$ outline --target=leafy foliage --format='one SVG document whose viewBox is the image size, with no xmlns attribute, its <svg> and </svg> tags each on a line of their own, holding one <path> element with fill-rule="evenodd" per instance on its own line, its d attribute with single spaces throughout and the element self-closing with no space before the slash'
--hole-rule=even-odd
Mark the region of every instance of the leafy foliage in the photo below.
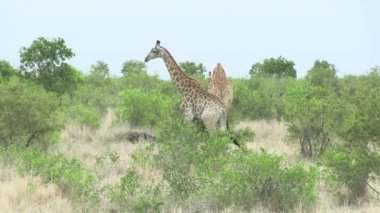
<svg viewBox="0 0 380 213">
<path fill-rule="evenodd" d="M 369 152 L 365 149 L 357 149 L 340 148 L 338 149 L 334 149 L 327 152 L 323 159 L 323 163 L 329 168 L 329 177 L 332 178 L 335 187 L 346 186 L 349 190 L 349 194 L 340 197 L 342 203 L 347 202 L 351 203 L 355 203 L 366 195 L 367 189 L 367 185 L 372 171 L 376 176 L 380 176 L 380 169 L 377 167 L 380 163 L 380 158 L 379 154 Z"/>
<path fill-rule="evenodd" d="M 70 48 L 66 47 L 65 42 L 62 38 L 54 39 L 48 39 L 41 37 L 32 42 L 30 47 L 22 47 L 20 54 L 21 63 L 20 70 L 24 76 L 42 85 L 45 89 L 62 94 L 67 92 L 70 93 L 74 90 L 80 81 L 80 74 L 73 68 L 64 61 L 75 56 Z"/>
<path fill-rule="evenodd" d="M 244 79 L 233 79 L 232 84 L 234 89 L 234 93 L 233 106 L 231 112 L 231 119 L 233 122 L 238 121 L 244 119 L 256 119 L 273 118 L 273 112 L 271 106 L 269 97 L 264 95 L 260 90 L 259 92 L 257 85 L 253 81 Z"/>
<path fill-rule="evenodd" d="M 380 137 L 380 67 L 373 67 L 368 75 L 338 78 L 333 64 L 323 60 L 317 60 L 304 79 L 297 80 L 294 62 L 281 57 L 266 59 L 253 65 L 250 71 L 251 79 L 232 79 L 234 98 L 230 119 L 236 123 L 242 120 L 271 119 L 285 120 L 292 140 L 298 142 L 303 156 L 319 160 L 319 164 L 288 163 L 282 156 L 260 152 L 246 151 L 245 142 L 252 141 L 254 133 L 249 131 L 219 132 L 206 133 L 198 126 L 184 122 L 179 109 L 180 95 L 171 82 L 148 75 L 145 64 L 137 60 L 125 60 L 122 69 L 122 77 L 110 76 L 109 66 L 103 61 L 97 61 L 91 68 L 89 74 L 83 74 L 66 62 L 75 55 L 62 38 L 48 39 L 42 37 L 37 39 L 28 47 L 23 47 L 20 52 L 21 62 L 20 70 L 15 69 L 6 60 L 0 60 L 0 159 L 8 164 L 16 163 L 20 173 L 40 176 L 44 181 L 55 183 L 66 193 L 78 201 L 95 206 L 101 198 L 111 202 L 113 211 L 126 212 L 154 212 L 165 211 L 164 206 L 174 203 L 191 209 L 202 201 L 214 200 L 217 205 L 216 212 L 232 206 L 246 212 L 259 205 L 273 212 L 289 212 L 300 206 L 306 209 L 316 201 L 316 187 L 319 177 L 316 166 L 328 177 L 327 181 L 336 187 L 345 186 L 350 192 L 341 197 L 343 203 L 356 203 L 365 197 L 368 185 L 380 175 L 380 157 L 379 153 Z M 108 107 L 117 109 L 118 122 L 127 122 L 132 126 L 149 127 L 156 131 L 156 141 L 135 152 L 133 156 L 133 163 L 117 183 L 105 185 L 99 188 L 96 177 L 79 159 L 70 159 L 61 154 L 50 155 L 35 148 L 58 141 L 58 132 L 66 121 L 75 122 L 95 129 L 99 127 L 100 121 Z M 203 83 L 207 83 L 205 77 L 206 69 L 203 64 L 186 61 L 180 64 L 183 70 Z M 140 165 L 162 172 L 162 180 L 157 182 L 142 181 L 138 171 Z M 95 161 L 98 166 L 108 160 L 114 166 L 119 163 L 121 154 L 109 150 Z M 232 136 L 240 142 L 241 148 L 235 148 L 231 140 Z M 31 184 L 27 190 L 36 190 Z M 84 209 L 89 212 L 95 209 Z"/>
<path fill-rule="evenodd" d="M 119 121 L 126 121 L 132 126 L 146 126 L 151 127 L 155 126 L 161 122 L 159 121 L 166 119 L 170 117 L 172 112 L 179 111 L 175 109 L 176 105 L 174 101 L 178 101 L 155 91 L 149 92 L 145 92 L 140 89 L 128 89 L 120 94 L 121 98 L 117 108 L 117 113 Z"/>
<path fill-rule="evenodd" d="M 124 76 L 128 76 L 133 73 L 138 73 L 143 72 L 141 73 L 147 74 L 147 72 L 146 67 L 144 62 L 136 60 L 129 60 L 125 62 L 124 61 L 121 72 Z"/>
<path fill-rule="evenodd" d="M 371 174 L 375 177 L 380 177 L 380 171 L 378 166 L 380 163 L 380 156 L 378 152 L 380 145 L 380 134 L 378 130 L 380 127 L 380 115 L 379 111 L 380 103 L 380 73 L 375 70 L 368 75 L 354 78 L 343 79 L 351 82 L 342 89 L 340 95 L 340 106 L 342 106 L 340 112 L 336 114 L 337 120 L 337 133 L 344 142 L 329 153 L 324 162 L 328 167 L 334 178 L 340 185 L 345 185 L 350 189 L 349 202 L 356 202 L 359 198 L 363 198 L 366 194 L 367 188 L 367 184 L 370 178 Z"/>
<path fill-rule="evenodd" d="M 78 105 L 72 106 L 69 110 L 69 114 L 72 119 L 72 121 L 76 122 L 81 125 L 90 127 L 91 128 L 95 129 L 99 127 L 101 119 L 100 114 L 96 109 L 90 106 L 86 106 L 79 104 Z"/>
<path fill-rule="evenodd" d="M 162 88 L 163 83 L 164 82 L 157 77 L 159 76 L 153 75 L 155 76 L 150 76 L 143 72 L 133 72 L 135 73 L 131 73 L 127 76 L 122 79 L 122 83 L 124 86 L 124 88 L 140 89 L 147 92 L 152 91 L 159 90 L 161 86 Z M 177 93 L 177 90 L 173 92 Z"/>
<path fill-rule="evenodd" d="M 0 84 L 0 140 L 5 144 L 16 143 L 28 146 L 34 141 L 41 143 L 48 142 L 55 137 L 49 137 L 57 131 L 62 123 L 58 111 L 60 107 L 60 101 L 54 94 L 47 92 L 39 86 L 16 77 L 14 77 L 4 84 Z"/>
<path fill-rule="evenodd" d="M 252 78 L 253 77 L 260 77 L 258 76 L 269 77 L 278 78 L 287 77 L 296 78 L 296 71 L 294 67 L 294 62 L 286 59 L 284 57 L 280 56 L 281 57 L 265 59 L 261 64 L 260 62 L 253 64 L 249 72 Z"/>
<path fill-rule="evenodd" d="M 122 211 L 145 212 L 150 210 L 154 210 L 155 212 L 159 212 L 159 207 L 163 204 L 162 200 L 162 194 L 157 186 L 146 186 L 142 184 L 137 174 L 134 169 L 129 169 L 124 176 L 120 179 L 120 183 L 111 186 L 108 193 L 112 203 L 117 204 L 119 210 Z"/>
<path fill-rule="evenodd" d="M 286 91 L 288 87 L 290 87 L 295 80 L 291 78 L 285 78 L 277 79 L 261 77 L 251 79 L 233 79 L 232 82 L 234 90 L 234 97 L 232 111 L 232 120 L 253 119 L 271 119 L 275 118 L 278 120 L 282 120 L 285 112 Z"/>
<path fill-rule="evenodd" d="M 88 204 L 95 205 L 99 198 L 99 192 L 95 186 L 96 180 L 95 176 L 85 169 L 81 162 L 76 159 L 68 159 L 61 154 L 55 155 L 49 155 L 33 149 L 17 149 L 12 150 L 13 156 L 17 156 L 17 166 L 18 170 L 21 174 L 32 173 L 39 176 L 45 180 L 60 185 L 63 189 L 72 194 L 75 198 Z M 9 148 L 7 152 L 11 151 Z"/>
<path fill-rule="evenodd" d="M 273 211 L 288 211 L 292 209 L 301 202 L 305 207 L 313 203 L 316 199 L 315 186 L 318 179 L 318 174 L 315 168 L 306 168 L 305 165 L 297 164 L 291 167 L 283 166 L 284 163 L 282 158 L 277 156 L 273 156 L 266 153 L 261 154 L 245 155 L 241 155 L 233 160 L 230 164 L 227 164 L 222 174 L 221 183 L 217 185 L 217 195 L 224 204 L 232 204 L 241 206 L 247 210 L 251 208 L 258 203 Z"/>
<path fill-rule="evenodd" d="M 10 77 L 17 74 L 17 70 L 13 67 L 12 66 L 9 62 L 4 60 L 0 60 L 0 83 L 4 82 L 5 81 L 9 80 Z"/>
<path fill-rule="evenodd" d="M 186 61 L 184 62 L 180 62 L 179 64 L 182 70 L 187 74 L 191 76 L 197 77 L 198 78 L 205 79 L 205 75 L 207 71 L 206 67 L 201 63 L 196 64 L 195 62 Z"/>
<path fill-rule="evenodd" d="M 338 83 L 338 81 L 336 73 L 337 72 L 334 66 L 335 65 L 330 64 L 326 61 L 322 60 L 323 61 L 317 60 L 314 63 L 313 67 L 309 70 L 306 76 L 306 80 L 308 80 L 313 86 L 317 86 L 331 88 L 336 88 Z"/>
<path fill-rule="evenodd" d="M 293 138 L 297 139 L 301 148 L 301 152 L 304 157 L 312 157 L 322 155 L 332 140 L 333 132 L 334 118 L 336 107 L 336 97 L 330 90 L 320 87 L 315 87 L 310 85 L 306 82 L 297 82 L 287 93 L 287 98 L 285 106 L 285 119 L 288 124 L 288 130 Z"/>
<path fill-rule="evenodd" d="M 157 144 L 159 144 L 159 152 L 152 155 L 152 148 L 145 149 L 135 155 L 135 162 L 151 162 L 152 166 L 163 171 L 163 181 L 169 183 L 168 199 L 180 202 L 189 201 L 191 206 L 196 205 L 193 200 L 215 198 L 220 209 L 232 206 L 239 206 L 243 209 L 247 210 L 258 204 L 262 205 L 274 211 L 289 211 L 302 202 L 305 207 L 312 204 L 315 200 L 315 186 L 318 176 L 315 168 L 308 168 L 300 164 L 293 166 L 287 165 L 281 157 L 270 155 L 266 153 L 249 153 L 244 149 L 231 150 L 228 145 L 232 142 L 228 134 L 220 132 L 209 134 L 197 131 L 195 126 L 185 123 L 181 120 L 166 120 L 162 125 L 157 135 Z M 245 141 L 239 141 L 243 146 Z M 145 156 L 148 160 L 140 157 Z"/>
<path fill-rule="evenodd" d="M 92 76 L 96 78 L 106 78 L 110 76 L 110 72 L 109 69 L 108 64 L 107 64 L 103 61 L 97 61 L 96 64 L 91 66 L 90 72 L 90 76 Z"/>
</svg>

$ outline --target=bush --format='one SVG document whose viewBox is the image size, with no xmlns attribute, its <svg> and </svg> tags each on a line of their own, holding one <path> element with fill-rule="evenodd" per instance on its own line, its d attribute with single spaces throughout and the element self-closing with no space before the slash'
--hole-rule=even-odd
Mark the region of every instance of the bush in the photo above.
<svg viewBox="0 0 380 213">
<path fill-rule="evenodd" d="M 380 145 L 380 115 L 379 111 L 380 103 L 380 72 L 375 70 L 365 76 L 353 77 L 342 79 L 339 103 L 340 107 L 339 113 L 335 115 L 337 118 L 336 130 L 339 136 L 343 141 L 333 150 L 327 155 L 323 162 L 327 167 L 338 184 L 338 186 L 345 185 L 349 190 L 348 198 L 350 203 L 355 203 L 366 196 L 368 181 L 370 181 L 371 176 L 377 178 L 380 176 L 380 156 L 378 152 Z"/>
<path fill-rule="evenodd" d="M 0 85 L 0 141 L 5 144 L 16 143 L 27 146 L 31 145 L 33 141 L 44 142 L 54 142 L 56 138 L 54 135 L 59 129 L 62 124 L 62 121 L 59 116 L 60 101 L 55 94 L 45 91 L 42 87 L 15 77 L 13 77 L 7 82 Z"/>
<path fill-rule="evenodd" d="M 8 61 L 4 60 L 0 60 L 0 84 L 9 80 L 10 77 L 13 76 L 17 75 L 17 70 L 14 68 L 12 66 Z"/>
<path fill-rule="evenodd" d="M 285 120 L 288 126 L 288 130 L 292 138 L 298 139 L 301 149 L 301 154 L 305 157 L 310 157 L 308 158 L 319 156 L 323 153 L 330 144 L 334 133 L 334 117 L 335 119 L 337 105 L 335 93 L 326 88 L 310 86 L 308 82 L 301 81 L 288 90 L 287 89 L 285 108 Z"/>
<path fill-rule="evenodd" d="M 197 130 L 195 126 L 176 119 L 164 121 L 157 134 L 158 153 L 154 153 L 150 147 L 134 155 L 134 163 L 143 163 L 150 162 L 153 167 L 163 171 L 163 182 L 167 184 L 166 192 L 167 202 L 174 201 L 183 204 L 197 205 L 193 200 L 206 199 L 216 199 L 220 209 L 232 206 L 239 206 L 247 210 L 258 204 L 260 204 L 273 211 L 289 211 L 300 204 L 305 207 L 309 206 L 316 200 L 315 187 L 318 177 L 318 172 L 312 167 L 308 168 L 301 164 L 290 166 L 280 157 L 265 153 L 259 154 L 250 154 L 244 148 L 244 141 L 239 141 L 242 145 L 243 149 L 230 149 L 231 139 L 229 133 L 223 132 L 216 132 L 209 134 Z M 248 139 L 246 135 L 240 137 Z"/>
<path fill-rule="evenodd" d="M 251 80 L 237 79 L 232 80 L 234 95 L 233 105 L 231 109 L 231 120 L 235 122 L 239 121 L 243 119 L 247 120 L 248 119 L 269 119 L 274 117 L 274 113 L 269 97 L 265 95 L 262 91 L 259 91 L 257 85 Z"/>
<path fill-rule="evenodd" d="M 120 94 L 121 99 L 118 105 L 117 110 L 117 116 L 120 121 L 126 121 L 132 126 L 142 126 L 153 127 L 158 125 L 160 121 L 168 118 L 173 115 L 173 112 L 179 112 L 179 105 L 175 102 L 179 100 L 176 98 L 166 96 L 154 91 L 150 92 L 145 92 L 140 89 L 128 89 Z"/>
<path fill-rule="evenodd" d="M 380 166 L 380 157 L 378 154 L 370 153 L 366 150 L 354 149 L 355 150 L 341 148 L 328 151 L 323 159 L 324 164 L 328 169 L 329 174 L 328 177 L 333 181 L 331 185 L 335 187 L 333 188 L 338 188 L 342 186 L 346 186 L 349 190 L 349 194 L 347 196 L 343 196 L 342 198 L 344 202 L 352 203 L 356 203 L 360 199 L 364 197 L 366 193 L 368 181 L 372 172 L 376 175 L 380 174 L 379 164 Z"/>
<path fill-rule="evenodd" d="M 160 189 L 156 186 L 149 186 L 141 184 L 138 176 L 134 169 L 129 169 L 125 175 L 120 179 L 120 183 L 115 184 L 109 188 L 108 195 L 112 203 L 116 204 L 119 211 L 146 212 L 153 209 L 156 213 L 159 209 L 159 207 L 162 203 Z"/>
<path fill-rule="evenodd" d="M 273 119 L 282 120 L 283 118 L 285 109 L 286 91 L 291 84 L 295 81 L 293 78 L 280 78 L 280 79 L 260 77 L 261 78 L 248 79 L 250 80 L 242 79 L 235 79 L 232 81 L 234 89 L 234 97 L 232 110 L 232 114 L 233 120 L 252 119 Z"/>
<path fill-rule="evenodd" d="M 101 117 L 99 116 L 103 115 L 94 109 L 94 108 L 82 105 L 75 105 L 77 106 L 72 106 L 69 110 L 69 114 L 71 118 L 72 121 L 76 122 L 81 125 L 85 125 L 91 128 L 95 129 L 99 127 L 100 125 Z"/>
<path fill-rule="evenodd" d="M 72 105 L 77 105 L 85 107 L 94 112 L 97 112 L 99 116 L 104 115 L 108 107 L 115 108 L 120 96 L 118 96 L 122 86 L 122 82 L 121 79 L 96 76 L 93 73 L 92 75 L 86 76 L 84 80 L 84 83 L 79 86 L 75 93 L 72 97 Z"/>
<path fill-rule="evenodd" d="M 215 187 L 215 196 L 219 198 L 221 202 L 227 205 L 239 206 L 247 210 L 259 204 L 273 211 L 289 211 L 300 204 L 304 207 L 307 207 L 314 203 L 316 199 L 315 187 L 318 179 L 318 174 L 315 168 L 311 167 L 307 168 L 305 165 L 299 164 L 292 166 L 286 165 L 284 161 L 281 157 L 272 155 L 265 153 L 259 154 L 241 155 L 232 159 L 232 162 L 226 164 L 222 171 L 220 180 Z"/>
<path fill-rule="evenodd" d="M 99 191 L 96 186 L 96 179 L 94 175 L 84 167 L 82 162 L 76 159 L 67 159 L 63 154 L 49 155 L 35 149 L 29 148 L 19 148 L 15 146 L 0 146 L 0 156 L 2 157 L 2 161 L 12 164 L 16 164 L 18 171 L 21 175 L 26 174 L 30 174 L 39 176 L 45 181 L 51 182 L 56 184 L 63 188 L 64 192 L 71 194 L 76 199 L 84 202 L 89 205 L 95 205 L 99 198 Z"/>
</svg>

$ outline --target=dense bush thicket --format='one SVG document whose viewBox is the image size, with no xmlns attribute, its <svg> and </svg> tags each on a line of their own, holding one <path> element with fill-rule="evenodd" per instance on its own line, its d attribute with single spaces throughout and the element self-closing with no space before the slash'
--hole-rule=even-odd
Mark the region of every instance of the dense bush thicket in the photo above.
<svg viewBox="0 0 380 213">
<path fill-rule="evenodd" d="M 333 178 L 338 185 L 345 185 L 351 191 L 347 199 L 354 204 L 359 198 L 363 198 L 367 191 L 370 179 L 377 179 L 380 175 L 380 154 L 379 150 L 380 146 L 380 114 L 379 110 L 380 104 L 380 74 L 379 69 L 373 69 L 368 75 L 357 77 L 347 77 L 342 80 L 339 94 L 340 108 L 339 112 L 334 115 L 337 119 L 336 132 L 342 142 L 334 146 L 325 157 L 324 162 L 330 170 Z"/>
<path fill-rule="evenodd" d="M 172 83 L 147 74 L 144 63 L 134 60 L 127 61 L 123 64 L 122 77 L 110 76 L 108 65 L 101 60 L 92 66 L 89 74 L 84 74 L 64 61 L 74 56 L 71 49 L 65 46 L 63 39 L 50 39 L 39 38 L 29 47 L 21 49 L 21 68 L 14 68 L 4 60 L 0 61 L 0 140 L 2 161 L 17 161 L 20 172 L 32 171 L 46 180 L 59 184 L 81 201 L 93 204 L 102 196 L 106 196 L 120 211 L 161 211 L 167 203 L 177 202 L 184 206 L 195 206 L 202 201 L 213 201 L 217 210 L 232 206 L 247 210 L 259 205 L 274 211 L 290 211 L 296 206 L 308 207 L 314 203 L 317 195 L 315 189 L 319 175 L 316 166 L 321 165 L 329 175 L 322 175 L 335 187 L 344 186 L 350 190 L 344 200 L 354 203 L 365 196 L 371 179 L 380 177 L 380 130 L 380 69 L 376 66 L 367 75 L 337 78 L 335 66 L 325 61 L 317 60 L 304 79 L 295 79 L 296 75 L 293 62 L 282 57 L 269 59 L 253 65 L 250 79 L 232 79 L 234 98 L 230 118 L 233 125 L 243 120 L 276 119 L 286 123 L 292 142 L 299 144 L 302 156 L 318 162 L 315 166 L 287 163 L 282 157 L 265 153 L 252 153 L 245 150 L 243 143 L 255 134 L 247 131 L 222 133 L 218 132 L 207 134 L 197 125 L 184 123 L 179 109 L 180 97 Z M 147 127 L 156 132 L 157 143 L 135 153 L 132 167 L 117 184 L 106 186 L 101 190 L 96 187 L 96 178 L 79 160 L 69 159 L 62 155 L 51 156 L 37 149 L 59 140 L 57 134 L 63 125 L 70 121 L 96 129 L 108 107 L 116 109 L 119 123 L 139 127 Z M 141 183 L 134 166 L 141 164 L 163 171 L 163 182 L 150 184 Z M 203 82 L 206 68 L 201 64 L 187 62 L 181 64 L 190 73 L 196 73 Z M 236 137 L 243 146 L 239 149 L 231 148 L 231 136 Z"/>
<path fill-rule="evenodd" d="M 315 168 L 300 164 L 290 165 L 281 157 L 264 153 L 250 153 L 243 149 L 231 149 L 231 140 L 229 134 L 220 132 L 212 134 L 197 131 L 196 127 L 185 123 L 179 119 L 173 119 L 166 121 L 159 131 L 157 141 L 159 148 L 159 152 L 155 154 L 153 146 L 134 154 L 134 161 L 136 165 L 150 163 L 151 168 L 163 171 L 163 181 L 161 182 L 166 190 L 159 193 L 163 200 L 179 203 L 190 208 L 195 208 L 203 202 L 212 201 L 213 207 L 219 210 L 233 206 L 237 207 L 242 210 L 249 210 L 258 204 L 274 211 L 288 211 L 298 205 L 309 206 L 316 200 L 316 193 L 315 189 L 318 178 L 318 174 Z M 247 135 L 239 141 L 243 143 L 250 138 L 248 133 L 239 133 Z M 156 196 L 148 206 L 153 206 L 159 203 Z M 125 193 L 126 201 L 131 198 Z M 130 181 L 135 180 L 131 177 Z M 126 191 L 131 189 L 127 187 Z M 149 201 L 148 197 L 145 201 Z"/>
</svg>

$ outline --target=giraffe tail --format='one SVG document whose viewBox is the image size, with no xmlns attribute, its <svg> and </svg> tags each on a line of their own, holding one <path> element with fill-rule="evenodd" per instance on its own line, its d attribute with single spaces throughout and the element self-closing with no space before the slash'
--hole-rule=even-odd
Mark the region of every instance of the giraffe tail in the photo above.
<svg viewBox="0 0 380 213">
<path fill-rule="evenodd" d="M 240 148 L 240 144 L 236 138 L 232 136 L 230 138 L 234 144 Z"/>
<path fill-rule="evenodd" d="M 230 140 L 237 146 L 240 148 L 240 144 L 237 139 L 233 136 L 230 136 Z M 228 119 L 228 116 L 226 119 L 226 128 L 229 133 L 230 131 Z"/>
</svg>

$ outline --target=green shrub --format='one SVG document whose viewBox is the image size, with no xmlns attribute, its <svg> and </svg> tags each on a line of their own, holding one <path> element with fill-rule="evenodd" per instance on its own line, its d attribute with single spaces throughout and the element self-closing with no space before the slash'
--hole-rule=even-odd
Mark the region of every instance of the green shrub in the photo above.
<svg viewBox="0 0 380 213">
<path fill-rule="evenodd" d="M 318 174 L 315 168 L 306 166 L 301 164 L 297 164 L 292 166 L 286 165 L 284 161 L 281 157 L 272 155 L 265 153 L 260 154 L 256 154 L 240 155 L 233 158 L 232 161 L 225 165 L 220 176 L 220 179 L 214 187 L 215 191 L 211 191 L 221 202 L 228 206 L 229 205 L 239 206 L 243 209 L 248 210 L 259 204 L 273 211 L 289 211 L 301 204 L 304 208 L 308 207 L 316 201 L 316 194 L 315 189 L 318 178 Z"/>
<path fill-rule="evenodd" d="M 73 195 L 78 200 L 87 202 L 92 205 L 96 203 L 99 199 L 98 191 L 95 186 L 96 182 L 95 176 L 85 169 L 83 165 L 79 160 L 73 159 L 67 159 L 63 154 L 53 155 L 53 156 L 31 149 L 26 149 L 22 150 L 18 150 L 19 159 L 18 164 L 18 170 L 22 173 L 30 172 L 43 178 L 44 180 L 55 183 L 59 185 Z"/>
<path fill-rule="evenodd" d="M 142 126 L 153 127 L 158 125 L 161 120 L 168 119 L 173 113 L 173 111 L 179 111 L 179 104 L 175 103 L 178 101 L 177 96 L 175 98 L 166 96 L 154 91 L 150 92 L 145 92 L 140 89 L 128 89 L 120 94 L 121 99 L 118 105 L 117 110 L 118 119 L 121 121 L 126 121 L 132 126 Z"/>
<path fill-rule="evenodd" d="M 234 98 L 232 107 L 231 112 L 231 118 L 233 122 L 236 122 L 245 119 L 245 120 L 254 119 L 269 119 L 274 117 L 273 109 L 271 106 L 269 97 L 265 95 L 262 91 L 257 90 L 257 86 L 251 80 L 241 79 L 234 79 L 232 82 L 233 86 Z"/>
<path fill-rule="evenodd" d="M 116 204 L 116 208 L 120 211 L 137 212 L 146 212 L 150 210 L 154 210 L 154 212 L 157 212 L 162 202 L 161 192 L 158 186 L 154 185 L 143 185 L 139 180 L 139 178 L 134 169 L 129 169 L 126 173 L 120 180 L 120 182 L 114 185 L 109 187 L 108 196 L 112 203 Z"/>
<path fill-rule="evenodd" d="M 0 161 L 9 165 L 15 165 L 20 175 L 29 174 L 41 177 L 44 181 L 54 183 L 61 187 L 65 193 L 70 194 L 75 200 L 82 201 L 87 206 L 94 206 L 99 201 L 100 191 L 96 185 L 96 178 L 83 164 L 80 160 L 67 158 L 62 154 L 50 155 L 32 148 L 22 148 L 15 146 L 0 146 Z"/>
<path fill-rule="evenodd" d="M 285 106 L 285 121 L 287 122 L 288 130 L 292 138 L 296 139 L 298 141 L 301 148 L 301 154 L 305 157 L 311 158 L 312 157 L 317 157 L 321 155 L 331 143 L 334 132 L 334 127 L 337 104 L 336 94 L 327 88 L 311 86 L 307 81 L 300 81 L 291 88 L 287 90 Z"/>
<path fill-rule="evenodd" d="M 119 99 L 118 95 L 121 90 L 123 84 L 120 78 L 103 77 L 91 75 L 84 77 L 84 83 L 82 84 L 76 89 L 74 94 L 71 98 L 71 105 L 74 106 L 78 105 L 89 109 L 94 112 L 97 112 L 101 116 L 105 114 L 108 108 L 115 108 L 117 103 Z"/>
<path fill-rule="evenodd" d="M 216 132 L 209 134 L 198 130 L 195 125 L 188 124 L 180 120 L 168 120 L 161 124 L 157 136 L 158 153 L 152 153 L 152 147 L 137 153 L 138 157 L 133 158 L 139 163 L 150 162 L 154 168 L 163 170 L 163 182 L 168 184 L 166 199 L 167 203 L 173 201 L 185 205 L 195 199 L 216 199 L 221 209 L 233 206 L 239 206 L 246 210 L 253 208 L 256 204 L 260 204 L 273 211 L 289 211 L 300 204 L 306 208 L 316 200 L 315 190 L 318 174 L 315 168 L 305 166 L 301 164 L 289 165 L 280 157 L 264 153 L 260 154 L 250 154 L 244 148 L 244 141 L 240 141 L 243 149 L 231 149 L 232 144 L 229 132 Z M 246 135 L 240 137 L 248 139 Z M 145 155 L 147 160 L 142 159 Z"/>
<path fill-rule="evenodd" d="M 10 77 L 16 75 L 17 73 L 17 71 L 8 61 L 4 60 L 0 60 L 0 84 L 9 80 Z"/>
<path fill-rule="evenodd" d="M 286 93 L 287 88 L 295 81 L 293 78 L 278 78 L 280 79 L 260 77 L 261 78 L 247 79 L 232 79 L 234 93 L 234 97 L 232 111 L 232 121 L 239 121 L 243 119 L 275 119 L 280 120 L 284 117 Z"/>
<path fill-rule="evenodd" d="M 0 143 L 6 144 L 17 143 L 20 145 L 28 146 L 32 144 L 32 142 L 39 142 L 44 145 L 55 141 L 55 135 L 62 124 L 62 121 L 59 116 L 59 111 L 61 106 L 60 99 L 53 93 L 47 92 L 40 86 L 16 77 L 12 77 L 9 81 L 0 85 Z"/>
<path fill-rule="evenodd" d="M 98 128 L 100 125 L 101 120 L 101 116 L 102 114 L 97 111 L 93 108 L 88 106 L 80 105 L 75 105 L 69 109 L 69 113 L 72 121 L 76 122 L 81 125 L 85 125 L 94 129 Z"/>
<path fill-rule="evenodd" d="M 336 146 L 334 150 L 330 151 L 323 162 L 327 167 L 338 186 L 345 185 L 349 190 L 347 196 L 349 203 L 356 203 L 365 197 L 367 190 L 367 186 L 372 177 L 377 179 L 380 175 L 380 156 L 378 152 L 380 145 L 380 115 L 379 111 L 380 105 L 380 73 L 375 68 L 369 75 L 356 77 L 350 77 L 342 79 L 341 83 L 339 104 L 340 108 L 339 112 L 335 115 L 336 119 L 336 130 L 339 136 L 342 140 L 340 144 Z"/>
<path fill-rule="evenodd" d="M 368 181 L 372 172 L 375 175 L 380 175 L 380 169 L 379 167 L 380 163 L 380 155 L 368 152 L 368 150 L 352 149 L 347 149 L 341 148 L 328 151 L 323 159 L 324 164 L 328 170 L 328 176 L 332 183 L 333 188 L 338 188 L 342 186 L 346 186 L 349 190 L 349 194 L 345 195 L 341 198 L 343 203 L 355 203 L 366 194 Z"/>
</svg>

